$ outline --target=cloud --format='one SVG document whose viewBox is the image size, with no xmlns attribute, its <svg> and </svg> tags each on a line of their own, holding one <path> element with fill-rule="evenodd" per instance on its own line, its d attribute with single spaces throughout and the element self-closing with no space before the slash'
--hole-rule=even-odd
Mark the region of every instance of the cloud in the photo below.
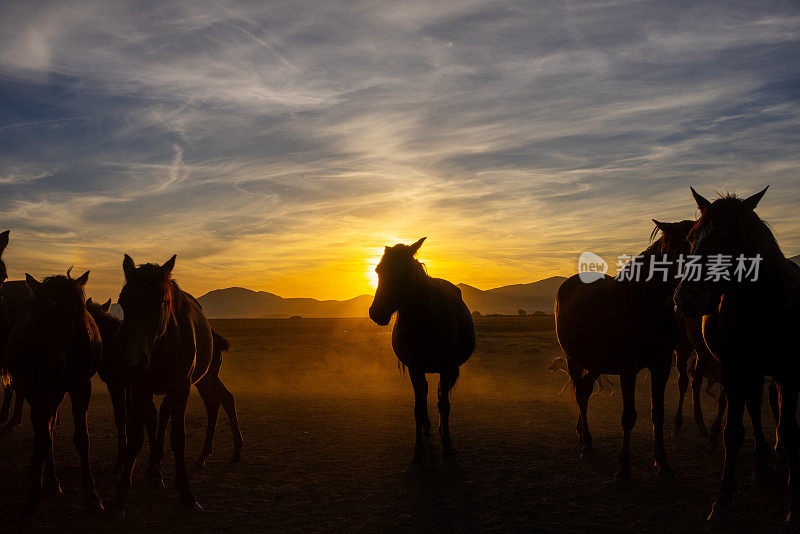
<svg viewBox="0 0 800 534">
<path fill-rule="evenodd" d="M 694 216 L 689 184 L 708 194 L 733 190 L 746 194 L 772 183 L 771 193 L 759 207 L 789 254 L 800 250 L 797 218 L 800 121 L 800 9 L 785 3 L 712 2 L 686 8 L 664 2 L 610 1 L 501 3 L 487 1 L 407 2 L 68 2 L 44 6 L 21 2 L 9 4 L 0 20 L 0 97 L 7 104 L 0 112 L 0 208 L 13 232 L 7 260 L 12 277 L 26 270 L 44 275 L 74 263 L 94 268 L 92 284 L 101 295 L 116 295 L 123 250 L 141 261 L 162 261 L 178 251 L 181 282 L 194 293 L 236 283 L 291 296 L 348 297 L 368 290 L 364 265 L 387 240 L 429 236 L 425 251 L 433 274 L 485 287 L 572 271 L 579 252 L 632 253 L 645 248 L 652 218 L 677 220 Z"/>
</svg>

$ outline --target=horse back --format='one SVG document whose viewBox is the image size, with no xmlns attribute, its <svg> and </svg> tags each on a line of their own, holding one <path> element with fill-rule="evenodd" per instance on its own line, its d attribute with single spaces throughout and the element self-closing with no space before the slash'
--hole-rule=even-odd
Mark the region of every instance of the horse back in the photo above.
<svg viewBox="0 0 800 534">
<path fill-rule="evenodd" d="M 457 368 L 468 360 L 474 351 L 476 344 L 475 330 L 471 314 L 462 298 L 460 288 L 443 279 L 431 278 L 429 282 L 429 295 L 399 313 L 393 329 L 392 342 L 393 348 L 399 360 L 407 366 L 424 368 L 428 372 L 438 372 L 443 368 Z"/>
</svg>

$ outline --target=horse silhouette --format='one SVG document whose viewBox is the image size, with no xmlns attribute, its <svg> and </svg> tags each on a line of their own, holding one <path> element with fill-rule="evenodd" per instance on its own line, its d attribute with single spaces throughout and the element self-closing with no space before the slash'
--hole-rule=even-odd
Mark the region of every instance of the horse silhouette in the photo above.
<svg viewBox="0 0 800 534">
<path fill-rule="evenodd" d="M 99 372 L 100 378 L 105 382 L 111 398 L 115 423 L 118 434 L 118 455 L 114 470 L 122 471 L 127 445 L 126 424 L 129 400 L 131 402 L 130 386 L 126 385 L 111 349 L 112 341 L 122 321 L 109 313 L 111 298 L 103 304 L 94 303 L 90 297 L 85 305 L 97 324 L 104 342 L 104 361 Z M 209 370 L 203 378 L 195 384 L 204 403 L 208 417 L 206 436 L 203 448 L 195 463 L 196 468 L 203 467 L 207 458 L 212 454 L 216 424 L 220 406 L 224 408 L 228 417 L 234 442 L 233 462 L 240 461 L 243 442 L 239 426 L 234 397 L 221 381 L 219 374 L 222 362 L 222 352 L 229 349 L 229 342 L 222 336 L 213 331 L 213 356 Z M 159 463 L 163 456 L 164 437 L 166 424 L 168 420 L 168 402 L 162 404 L 164 426 L 156 427 L 157 416 L 154 404 L 149 408 L 145 420 L 151 452 L 151 464 L 148 470 L 148 481 L 155 486 L 162 486 Z"/>
<path fill-rule="evenodd" d="M 450 403 L 449 394 L 459 375 L 459 367 L 469 359 L 475 348 L 475 332 L 471 314 L 462 299 L 459 288 L 445 280 L 428 276 L 422 264 L 414 257 L 424 241 L 424 237 L 411 245 L 399 244 L 386 248 L 376 270 L 379 283 L 368 315 L 377 325 L 388 325 L 394 312 L 398 312 L 392 335 L 392 347 L 398 359 L 408 370 L 415 396 L 416 437 L 412 465 L 421 466 L 425 449 L 422 435 L 429 435 L 431 425 L 427 409 L 428 386 L 425 373 L 440 373 L 438 407 L 440 415 L 440 431 L 443 457 L 450 458 L 455 456 L 449 425 Z"/>
<path fill-rule="evenodd" d="M 631 431 L 636 421 L 635 396 L 635 381 L 639 372 L 646 368 L 650 370 L 655 462 L 659 476 L 674 476 L 667 462 L 663 438 L 664 406 L 664 392 L 678 338 L 678 331 L 670 297 L 676 285 L 675 261 L 679 254 L 689 250 L 686 236 L 693 222 L 662 223 L 656 221 L 653 238 L 659 230 L 662 236 L 642 253 L 642 279 L 606 276 L 590 283 L 582 281 L 579 275 L 574 275 L 562 283 L 557 292 L 555 307 L 556 332 L 558 340 L 566 355 L 579 409 L 577 431 L 582 454 L 592 450 L 592 440 L 587 421 L 588 402 L 596 379 L 602 374 L 619 374 L 623 401 L 622 425 L 624 433 L 616 477 L 627 484 L 631 477 L 629 448 Z M 668 261 L 668 274 L 649 278 L 649 268 L 665 257 Z M 629 262 L 622 274 L 633 274 L 634 264 Z"/>
<path fill-rule="evenodd" d="M 89 454 L 89 438 L 87 420 L 87 412 L 91 394 L 91 379 L 99 367 L 102 359 L 102 344 L 97 327 L 85 308 L 84 288 L 88 280 L 88 271 L 75 280 L 68 275 L 47 276 L 41 283 L 26 273 L 26 281 L 32 293 L 25 305 L 26 311 L 14 326 L 9 336 L 5 356 L 9 372 L 30 406 L 34 437 L 30 473 L 29 495 L 23 513 L 29 521 L 35 515 L 44 485 L 58 495 L 61 491 L 55 471 L 53 455 L 53 432 L 59 406 L 68 392 L 70 396 L 75 430 L 73 439 L 81 461 L 81 479 L 88 511 L 102 511 L 102 503 L 96 492 Z"/>
<path fill-rule="evenodd" d="M 800 523 L 800 432 L 796 417 L 798 394 L 800 390 L 800 360 L 797 347 L 795 329 L 800 322 L 800 269 L 784 256 L 772 232 L 754 211 L 767 189 L 743 199 L 730 195 L 710 201 L 691 189 L 701 215 L 689 235 L 693 254 L 700 256 L 707 266 L 713 259 L 727 256 L 731 261 L 719 279 L 704 277 L 682 280 L 675 294 L 675 302 L 686 317 L 703 317 L 703 336 L 710 350 L 722 363 L 722 380 L 728 403 L 728 414 L 724 432 L 725 459 L 719 491 L 708 520 L 727 521 L 733 517 L 733 496 L 736 490 L 735 463 L 744 438 L 743 413 L 746 406 L 752 417 L 752 406 L 760 406 L 765 375 L 771 376 L 777 384 L 779 397 L 778 451 L 789 468 L 790 503 L 786 521 L 795 525 Z M 745 259 L 760 258 L 758 276 L 737 276 L 737 264 L 739 257 Z M 766 442 L 756 437 L 756 471 L 766 471 L 768 452 Z"/>
<path fill-rule="evenodd" d="M 185 463 L 185 413 L 191 386 L 204 377 L 212 363 L 213 347 L 212 330 L 197 301 L 181 289 L 171 277 L 176 255 L 163 264 L 144 264 L 137 267 L 131 257 L 126 254 L 123 263 L 125 283 L 117 300 L 125 313 L 113 339 L 113 358 L 120 367 L 125 383 L 131 386 L 131 402 L 127 425 L 127 444 L 123 469 L 111 507 L 117 516 L 125 517 L 127 495 L 131 487 L 133 471 L 137 456 L 143 444 L 145 419 L 153 407 L 153 394 L 164 394 L 172 422 L 170 440 L 175 462 L 175 476 L 181 504 L 189 510 L 198 511 L 202 509 L 190 489 Z M 151 461 L 155 451 L 151 449 Z"/>
</svg>

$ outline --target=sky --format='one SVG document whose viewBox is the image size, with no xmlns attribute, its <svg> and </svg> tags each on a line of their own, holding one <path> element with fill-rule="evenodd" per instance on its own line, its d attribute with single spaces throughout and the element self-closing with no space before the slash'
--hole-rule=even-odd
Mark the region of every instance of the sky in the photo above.
<svg viewBox="0 0 800 534">
<path fill-rule="evenodd" d="M 800 4 L 792 2 L 539 1 L 535 2 L 451 1 L 102 2 L 2 2 L 0 17 L 0 225 L 13 231 L 4 258 L 11 278 L 92 269 L 87 292 L 97 298 L 116 297 L 121 285 L 123 252 L 140 262 L 163 262 L 177 252 L 175 278 L 195 296 L 216 288 L 241 286 L 285 296 L 345 299 L 373 291 L 371 273 L 385 245 L 428 237 L 420 253 L 430 274 L 485 289 L 576 272 L 578 254 L 588 250 L 609 258 L 646 249 L 653 219 L 672 221 L 697 217 L 689 185 L 708 197 L 730 191 L 746 196 L 771 184 L 757 212 L 771 224 L 786 255 L 800 254 Z"/>
</svg>

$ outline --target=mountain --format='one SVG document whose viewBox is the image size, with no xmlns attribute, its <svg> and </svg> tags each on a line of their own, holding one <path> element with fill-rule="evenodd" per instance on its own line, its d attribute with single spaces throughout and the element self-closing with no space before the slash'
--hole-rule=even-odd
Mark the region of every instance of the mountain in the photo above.
<svg viewBox="0 0 800 534">
<path fill-rule="evenodd" d="M 520 310 L 524 310 L 528 313 L 539 311 L 547 313 L 553 313 L 555 294 L 558 288 L 566 278 L 559 276 L 555 276 L 531 283 L 509 285 L 483 291 L 465 284 L 458 285 L 462 292 L 462 297 L 471 311 L 479 311 L 483 314 L 516 314 Z"/>
<path fill-rule="evenodd" d="M 283 298 L 275 294 L 238 287 L 233 287 L 211 291 L 198 298 L 208 318 L 286 317 L 294 316 L 309 317 L 366 317 L 373 298 L 369 295 L 362 295 L 346 301 L 328 300 L 322 301 L 310 298 Z M 483 314 L 516 314 L 521 308 L 529 313 L 537 311 L 552 313 L 555 292 L 565 277 L 553 277 L 532 283 L 510 285 L 484 291 L 465 284 L 459 284 L 464 299 L 471 311 L 479 311 Z"/>
<path fill-rule="evenodd" d="M 357 317 L 366 316 L 373 297 L 368 295 L 362 295 L 345 301 L 327 300 L 322 301 L 310 298 L 283 298 L 277 295 L 262 291 L 255 291 L 239 287 L 233 287 L 224 289 L 213 290 L 198 298 L 208 318 L 281 317 L 301 316 L 306 317 Z"/>
<path fill-rule="evenodd" d="M 799 265 L 800 265 L 800 255 L 796 255 L 796 256 L 789 258 L 790 260 Z"/>
</svg>

